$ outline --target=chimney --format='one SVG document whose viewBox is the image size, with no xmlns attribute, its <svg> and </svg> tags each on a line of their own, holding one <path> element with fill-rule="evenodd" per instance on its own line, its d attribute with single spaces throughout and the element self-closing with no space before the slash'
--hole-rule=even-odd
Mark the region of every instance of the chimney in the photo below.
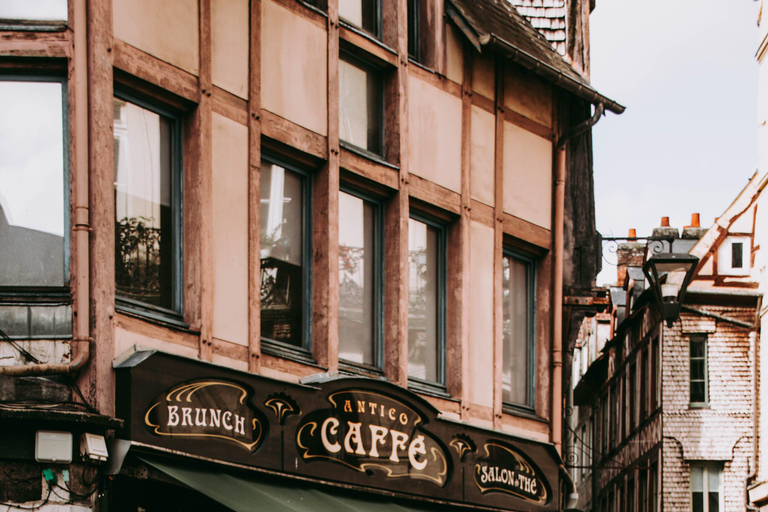
<svg viewBox="0 0 768 512">
<path fill-rule="evenodd" d="M 700 217 L 699 213 L 692 213 L 691 226 L 685 226 L 682 234 L 682 238 L 687 239 L 693 239 L 698 240 L 706 233 L 707 229 L 700 226 Z"/>
<path fill-rule="evenodd" d="M 624 243 L 619 244 L 617 250 L 617 286 L 623 286 L 627 275 L 627 269 L 629 266 L 638 267 L 642 267 L 645 249 L 645 244 L 635 241 L 629 241 Z M 633 239 L 637 238 L 636 229 L 632 228 L 629 232 L 628 238 Z"/>
<path fill-rule="evenodd" d="M 660 227 L 654 228 L 652 234 L 653 238 L 668 238 L 679 239 L 679 232 L 677 228 L 670 227 L 669 217 L 662 217 Z"/>
</svg>

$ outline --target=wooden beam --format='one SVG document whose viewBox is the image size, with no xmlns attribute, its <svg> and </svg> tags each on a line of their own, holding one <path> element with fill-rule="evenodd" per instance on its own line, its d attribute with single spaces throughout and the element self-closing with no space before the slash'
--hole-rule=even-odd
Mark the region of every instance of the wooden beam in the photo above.
<svg viewBox="0 0 768 512">
<path fill-rule="evenodd" d="M 494 392 L 493 403 L 493 422 L 494 428 L 501 429 L 503 414 L 502 398 L 503 348 L 503 292 L 502 288 L 503 228 L 504 153 L 504 61 L 498 56 L 495 63 L 495 121 L 494 198 L 494 211 L 495 215 L 494 230 L 493 279 L 494 312 L 493 329 L 494 364 L 493 371 Z"/>
<path fill-rule="evenodd" d="M 260 332 L 261 310 L 260 296 L 261 292 L 260 238 L 261 232 L 261 184 L 260 180 L 261 172 L 261 51 L 262 0 L 250 0 L 250 12 L 249 35 L 250 44 L 249 65 L 249 99 L 247 103 L 249 139 L 249 182 L 248 227 L 249 235 L 248 252 L 249 256 L 248 265 L 249 280 L 248 287 L 248 370 L 254 373 L 261 372 L 261 349 Z"/>
<path fill-rule="evenodd" d="M 271 112 L 261 108 L 260 119 L 261 119 L 260 128 L 263 136 L 268 137 L 313 156 L 326 161 L 328 157 L 328 147 L 327 138 L 298 125 Z"/>
<path fill-rule="evenodd" d="M 114 40 L 114 66 L 130 75 L 137 77 L 192 102 L 198 102 L 198 78 L 191 74 L 167 63 L 120 40 Z M 210 27 L 208 23 L 208 50 L 210 54 Z M 200 28 L 202 32 L 204 27 L 201 19 Z M 200 50 L 202 56 L 205 49 L 201 46 Z M 201 67 L 200 72 L 202 77 L 203 70 Z M 201 45 L 203 41 L 201 32 Z"/>
</svg>

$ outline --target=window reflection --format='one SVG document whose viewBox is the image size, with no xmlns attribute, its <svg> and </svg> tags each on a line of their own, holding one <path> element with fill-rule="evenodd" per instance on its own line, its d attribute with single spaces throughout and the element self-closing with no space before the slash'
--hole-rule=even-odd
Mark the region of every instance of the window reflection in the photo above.
<svg viewBox="0 0 768 512">
<path fill-rule="evenodd" d="M 382 132 L 383 118 L 382 110 L 383 104 L 380 73 L 376 70 L 342 53 L 339 64 L 340 92 L 340 139 L 370 152 L 382 155 L 383 151 Z"/>
<path fill-rule="evenodd" d="M 439 311 L 439 296 L 440 290 L 438 279 L 440 232 L 438 228 L 412 218 L 409 221 L 409 271 L 408 376 L 432 382 L 439 382 L 439 364 L 440 344 L 438 319 Z"/>
<path fill-rule="evenodd" d="M 157 113 L 115 97 L 114 101 L 115 179 L 115 222 L 115 273 L 117 294 L 124 298 L 139 301 L 170 310 L 174 308 L 173 285 L 173 241 L 171 120 Z"/>
<path fill-rule="evenodd" d="M 303 198 L 305 182 L 301 175 L 269 162 L 262 162 L 261 185 L 261 335 L 266 338 L 302 347 L 302 328 L 304 292 L 303 263 Z"/>
<path fill-rule="evenodd" d="M 506 403 L 530 405 L 530 368 L 532 327 L 531 316 L 531 263 L 505 254 L 502 263 L 503 340 L 502 400 Z"/>
<path fill-rule="evenodd" d="M 375 265 L 377 257 L 375 246 L 376 205 L 344 192 L 340 192 L 339 203 L 339 359 L 375 366 L 375 316 L 374 311 L 375 291 Z"/>
<path fill-rule="evenodd" d="M 0 286 L 31 286 L 42 287 L 63 286 L 68 278 L 65 263 L 65 181 L 64 142 L 62 109 L 63 87 L 62 82 L 0 81 Z"/>
</svg>

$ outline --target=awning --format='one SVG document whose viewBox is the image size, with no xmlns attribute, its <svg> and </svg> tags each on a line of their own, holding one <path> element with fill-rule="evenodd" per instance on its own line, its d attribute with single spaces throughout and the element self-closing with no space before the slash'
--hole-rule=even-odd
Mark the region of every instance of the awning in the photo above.
<svg viewBox="0 0 768 512">
<path fill-rule="evenodd" d="M 397 504 L 379 496 L 369 500 L 325 492 L 309 487 L 251 480 L 219 471 L 212 471 L 175 463 L 143 455 L 139 459 L 176 480 L 237 512 L 251 512 L 263 510 L 272 512 L 423 512 L 423 510 Z"/>
</svg>

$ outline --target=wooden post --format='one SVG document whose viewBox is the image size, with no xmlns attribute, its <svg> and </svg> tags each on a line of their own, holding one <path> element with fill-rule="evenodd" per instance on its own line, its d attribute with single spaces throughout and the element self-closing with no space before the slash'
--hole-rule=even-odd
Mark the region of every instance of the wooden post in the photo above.
<svg viewBox="0 0 768 512">
<path fill-rule="evenodd" d="M 493 323 L 494 357 L 493 378 L 494 384 L 493 417 L 494 428 L 501 428 L 503 414 L 502 397 L 503 349 L 503 303 L 502 276 L 503 240 L 503 212 L 504 136 L 504 77 L 505 61 L 498 56 L 495 61 L 495 154 L 494 167 L 495 171 L 494 210 L 494 246 L 493 271 L 494 319 Z"/>
</svg>

